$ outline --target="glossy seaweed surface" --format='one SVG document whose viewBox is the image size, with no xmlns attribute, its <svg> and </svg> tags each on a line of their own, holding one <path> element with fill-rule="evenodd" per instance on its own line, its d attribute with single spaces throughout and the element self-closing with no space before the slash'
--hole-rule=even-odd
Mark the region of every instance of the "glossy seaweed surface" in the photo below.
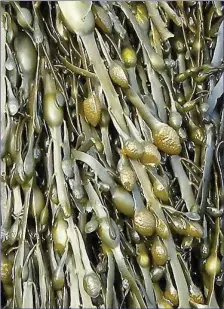
<svg viewBox="0 0 224 309">
<path fill-rule="evenodd" d="M 219 1 L 104 1 L 100 2 L 74 1 L 1 1 L 1 7 L 1 213 L 1 275 L 3 308 L 171 308 L 224 308 L 224 115 L 223 100 L 224 70 L 223 54 L 224 38 L 223 3 Z"/>
</svg>

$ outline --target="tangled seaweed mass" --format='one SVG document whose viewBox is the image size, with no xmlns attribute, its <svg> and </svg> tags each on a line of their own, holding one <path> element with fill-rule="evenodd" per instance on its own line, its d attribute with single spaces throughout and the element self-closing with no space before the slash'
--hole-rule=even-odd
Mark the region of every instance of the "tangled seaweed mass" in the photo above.
<svg viewBox="0 0 224 309">
<path fill-rule="evenodd" d="M 219 1 L 107 1 L 97 2 L 71 1 L 2 1 L 1 6 L 1 191 L 1 276 L 3 308 L 117 308 L 182 308 L 224 308 L 224 106 L 223 102 L 224 68 L 223 53 L 224 39 L 223 2 Z"/>
</svg>

